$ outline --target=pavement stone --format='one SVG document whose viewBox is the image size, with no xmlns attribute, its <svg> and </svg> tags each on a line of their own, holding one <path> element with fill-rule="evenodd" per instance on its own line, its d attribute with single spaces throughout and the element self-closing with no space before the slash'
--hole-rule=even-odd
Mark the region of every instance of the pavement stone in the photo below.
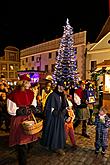
<svg viewBox="0 0 110 165">
<path fill-rule="evenodd" d="M 87 133 L 90 135 L 90 139 L 84 138 L 86 137 L 81 136 L 81 125 L 79 125 L 75 130 L 75 137 L 78 148 L 75 150 L 72 149 L 70 139 L 68 138 L 67 144 L 65 150 L 66 153 L 65 156 L 60 156 L 56 153 L 51 152 L 42 147 L 39 142 L 35 143 L 33 147 L 28 155 L 28 161 L 27 165 L 70 165 L 110 165 L 110 137 L 109 140 L 109 146 L 107 152 L 105 156 L 102 156 L 100 153 L 97 157 L 95 154 L 94 150 L 95 150 L 94 146 L 95 136 L 95 126 L 93 125 L 88 125 Z M 9 134 L 4 132 L 5 131 L 0 131 L 0 165 L 18 165 L 18 163 L 15 150 L 13 149 L 15 148 L 9 148 L 8 145 L 8 140 Z M 109 138 L 110 136 L 110 129 L 109 131 Z"/>
</svg>

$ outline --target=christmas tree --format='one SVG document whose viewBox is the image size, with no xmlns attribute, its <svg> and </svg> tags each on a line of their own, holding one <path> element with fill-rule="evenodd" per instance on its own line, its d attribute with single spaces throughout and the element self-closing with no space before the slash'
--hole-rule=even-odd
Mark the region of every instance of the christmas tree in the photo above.
<svg viewBox="0 0 110 165">
<path fill-rule="evenodd" d="M 74 54 L 74 50 L 73 43 L 74 45 L 73 38 L 73 28 L 70 26 L 69 21 L 67 18 L 66 25 L 65 27 L 64 25 L 64 30 L 63 35 L 61 39 L 60 45 L 58 50 L 58 54 L 55 65 L 55 69 L 53 75 L 53 80 L 55 84 L 59 81 L 62 81 L 66 83 L 67 84 L 71 84 L 69 83 L 74 82 L 74 84 L 76 84 L 78 80 L 77 67 L 77 62 L 75 52 Z"/>
</svg>

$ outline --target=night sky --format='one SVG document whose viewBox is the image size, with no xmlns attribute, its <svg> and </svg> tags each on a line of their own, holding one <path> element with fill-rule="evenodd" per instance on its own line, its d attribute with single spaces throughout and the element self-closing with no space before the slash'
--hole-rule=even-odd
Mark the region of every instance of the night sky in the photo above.
<svg viewBox="0 0 110 165">
<path fill-rule="evenodd" d="M 76 33 L 80 31 L 87 30 L 87 41 L 92 42 L 94 42 L 101 30 L 109 15 L 109 8 L 108 1 L 110 0 L 70 0 L 64 1 L 51 0 L 50 2 L 47 0 L 43 0 L 45 1 L 40 0 L 32 1 L 34 0 L 29 1 L 21 0 L 23 1 L 11 0 L 4 1 L 1 3 L 0 1 L 0 51 L 2 51 L 5 47 L 10 45 L 15 46 L 20 49 L 23 49 L 36 44 L 42 43 L 42 42 L 51 40 L 62 36 L 63 32 L 63 27 L 66 23 L 66 19 L 68 18 L 71 26 L 73 27 L 73 32 Z"/>
</svg>

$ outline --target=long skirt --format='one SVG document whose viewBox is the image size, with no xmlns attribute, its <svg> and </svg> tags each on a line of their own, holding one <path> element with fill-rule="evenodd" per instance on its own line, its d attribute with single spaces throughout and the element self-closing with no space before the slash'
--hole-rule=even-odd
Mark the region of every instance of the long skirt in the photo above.
<svg viewBox="0 0 110 165">
<path fill-rule="evenodd" d="M 37 134 L 31 135 L 27 135 L 24 131 L 22 126 L 22 122 L 26 120 L 26 119 L 30 117 L 31 116 L 12 116 L 10 125 L 10 129 L 9 142 L 9 146 L 21 145 L 25 144 L 30 143 L 37 140 L 38 139 Z"/>
</svg>

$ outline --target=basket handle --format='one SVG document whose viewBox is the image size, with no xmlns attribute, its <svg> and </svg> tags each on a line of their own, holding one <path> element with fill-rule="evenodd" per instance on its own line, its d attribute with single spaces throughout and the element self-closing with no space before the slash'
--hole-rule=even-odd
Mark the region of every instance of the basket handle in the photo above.
<svg viewBox="0 0 110 165">
<path fill-rule="evenodd" d="M 35 122 L 36 124 L 37 122 L 37 121 L 33 113 L 31 113 L 32 116 Z"/>
</svg>

